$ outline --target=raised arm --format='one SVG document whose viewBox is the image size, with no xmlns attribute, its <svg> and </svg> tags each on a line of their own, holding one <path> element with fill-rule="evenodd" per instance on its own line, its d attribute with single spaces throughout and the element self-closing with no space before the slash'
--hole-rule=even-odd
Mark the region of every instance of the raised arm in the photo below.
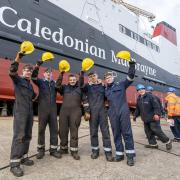
<svg viewBox="0 0 180 180">
<path fill-rule="evenodd" d="M 59 75 L 58 79 L 57 79 L 55 87 L 58 92 L 62 95 L 64 94 L 64 85 L 62 85 L 63 78 L 64 74 L 64 72 L 61 72 Z"/>
<path fill-rule="evenodd" d="M 133 81 L 134 81 L 135 73 L 135 66 L 136 62 L 132 60 L 130 60 L 129 63 L 129 69 L 127 77 L 125 81 L 124 80 L 125 89 L 129 87 L 130 83 L 131 85 Z"/>
<path fill-rule="evenodd" d="M 32 74 L 31 78 L 33 82 L 37 85 L 39 85 L 39 81 L 38 77 L 39 71 L 40 66 L 43 64 L 43 61 L 38 61 L 37 60 L 36 65 L 32 73 Z"/>
<path fill-rule="evenodd" d="M 18 52 L 15 59 L 11 64 L 9 71 L 9 75 L 15 84 L 16 83 L 17 83 L 19 79 L 18 72 L 19 63 L 21 60 L 23 56 L 24 55 Z"/>
<path fill-rule="evenodd" d="M 79 85 L 79 86 L 83 91 L 84 92 L 86 93 L 87 91 L 88 84 L 85 84 L 84 81 L 84 76 L 85 72 L 84 71 L 80 71 L 79 82 L 78 81 Z"/>
</svg>

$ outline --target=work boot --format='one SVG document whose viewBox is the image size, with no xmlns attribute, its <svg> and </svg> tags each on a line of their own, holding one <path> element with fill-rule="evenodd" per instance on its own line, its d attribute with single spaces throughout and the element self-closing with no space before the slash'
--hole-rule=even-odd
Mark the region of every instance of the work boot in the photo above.
<svg viewBox="0 0 180 180">
<path fill-rule="evenodd" d="M 180 139 L 178 139 L 174 138 L 173 140 L 172 138 L 172 142 L 180 142 Z"/>
<path fill-rule="evenodd" d="M 94 150 L 93 148 L 91 156 L 92 159 L 97 159 L 99 156 L 99 150 Z"/>
<path fill-rule="evenodd" d="M 130 156 L 127 156 L 127 165 L 130 166 L 134 166 L 134 158 Z"/>
<path fill-rule="evenodd" d="M 155 137 L 157 141 L 160 141 L 160 138 L 159 137 Z"/>
<path fill-rule="evenodd" d="M 110 150 L 109 152 L 105 152 L 106 160 L 110 162 L 114 161 L 114 159 L 112 155 L 112 152 Z"/>
<path fill-rule="evenodd" d="M 28 156 L 27 158 L 23 158 L 21 161 L 21 164 L 28 166 L 30 166 L 34 165 L 34 161 L 29 159 Z"/>
<path fill-rule="evenodd" d="M 78 151 L 71 151 L 71 153 L 72 157 L 76 160 L 80 160 L 80 156 L 78 155 Z"/>
<path fill-rule="evenodd" d="M 62 157 L 60 151 L 56 151 L 58 150 L 50 152 L 50 155 L 58 159 L 60 159 Z"/>
<path fill-rule="evenodd" d="M 169 141 L 166 145 L 166 148 L 168 151 L 172 149 L 172 141 L 170 139 Z"/>
<path fill-rule="evenodd" d="M 17 177 L 20 177 L 24 175 L 24 173 L 22 169 L 21 170 L 20 166 L 14 166 L 16 167 L 11 167 L 10 169 L 10 173 L 11 171 L 13 175 Z"/>
<path fill-rule="evenodd" d="M 62 154 L 68 154 L 68 152 L 69 154 L 68 149 L 61 149 L 58 151 Z"/>
<path fill-rule="evenodd" d="M 124 160 L 124 155 L 116 155 L 114 160 L 115 162 L 119 162 L 123 160 Z"/>
<path fill-rule="evenodd" d="M 45 152 L 43 151 L 39 151 L 37 155 L 36 156 L 37 159 L 43 159 L 43 158 L 45 154 Z"/>
<path fill-rule="evenodd" d="M 143 146 L 146 148 L 158 149 L 158 145 L 157 144 L 155 145 L 148 144 L 148 145 Z"/>
</svg>

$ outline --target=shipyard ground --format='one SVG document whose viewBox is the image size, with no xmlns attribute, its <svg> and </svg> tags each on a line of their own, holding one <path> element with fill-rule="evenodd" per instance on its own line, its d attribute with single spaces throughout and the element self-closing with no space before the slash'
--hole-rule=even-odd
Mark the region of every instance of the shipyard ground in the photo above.
<svg viewBox="0 0 180 180">
<path fill-rule="evenodd" d="M 36 154 L 37 137 L 37 121 L 34 122 L 33 131 L 33 136 L 30 148 L 30 152 L 29 154 L 35 162 L 35 165 L 31 167 L 23 167 L 25 173 L 24 177 L 16 178 L 9 172 L 9 168 L 7 166 L 9 162 L 9 158 L 12 136 L 12 117 L 1 117 L 0 120 L 0 180 L 12 180 L 16 179 L 31 180 L 90 180 L 139 180 L 163 180 L 167 179 L 170 180 L 180 179 L 180 143 L 173 143 L 173 148 L 170 152 L 166 152 L 165 145 L 158 141 L 159 146 L 159 150 L 145 149 L 143 144 L 147 143 L 141 121 L 139 119 L 137 123 L 132 122 L 135 143 L 136 153 L 136 162 L 135 166 L 131 167 L 126 165 L 126 159 L 121 162 L 107 162 L 104 157 L 101 139 L 101 134 L 99 134 L 100 146 L 101 150 L 100 157 L 96 160 L 92 160 L 90 157 L 91 149 L 90 151 L 90 146 L 89 127 L 87 122 L 82 121 L 79 134 L 79 154 L 82 156 L 80 161 L 73 160 L 69 154 L 62 157 L 62 159 L 56 159 L 50 156 L 47 150 L 46 155 L 43 160 L 37 160 L 34 155 Z M 162 127 L 164 131 L 168 136 L 172 138 L 172 135 L 165 121 L 162 121 Z M 48 150 L 49 135 L 48 128 L 46 132 L 46 138 L 47 148 Z M 114 150 L 114 144 L 113 147 Z"/>
</svg>

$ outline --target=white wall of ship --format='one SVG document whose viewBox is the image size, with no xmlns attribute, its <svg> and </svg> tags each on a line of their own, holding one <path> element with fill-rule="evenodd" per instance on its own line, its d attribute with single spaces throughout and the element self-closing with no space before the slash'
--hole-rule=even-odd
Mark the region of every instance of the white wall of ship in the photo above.
<svg viewBox="0 0 180 180">
<path fill-rule="evenodd" d="M 146 59 L 168 71 L 169 72 L 180 76 L 180 53 L 175 45 L 170 42 L 162 36 L 155 38 L 153 43 L 157 44 L 160 48 L 160 53 L 148 48 L 142 44 L 127 36 L 119 32 L 119 24 L 123 24 L 124 26 L 141 35 L 141 36 L 145 36 L 139 27 L 137 26 L 138 18 L 133 13 L 129 11 L 123 6 L 114 4 L 111 0 L 76 0 L 76 3 L 73 3 L 73 6 L 71 0 L 61 1 L 63 0 L 49 0 L 49 1 L 72 14 L 77 17 L 81 19 L 110 37 L 119 42 L 125 46 L 131 49 L 138 54 Z M 151 39 L 148 40 L 152 41 Z"/>
</svg>

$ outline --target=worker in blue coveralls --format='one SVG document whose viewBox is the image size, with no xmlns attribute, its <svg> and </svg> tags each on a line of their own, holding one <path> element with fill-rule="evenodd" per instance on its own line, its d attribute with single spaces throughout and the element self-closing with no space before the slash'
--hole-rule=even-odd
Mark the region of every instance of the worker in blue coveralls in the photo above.
<svg viewBox="0 0 180 180">
<path fill-rule="evenodd" d="M 90 109 L 90 117 L 91 117 L 89 121 L 90 129 L 91 147 L 92 151 L 91 158 L 96 160 L 99 156 L 99 151 L 98 132 L 98 128 L 100 127 L 102 133 L 102 137 L 105 155 L 107 161 L 113 161 L 111 143 L 109 129 L 108 121 L 107 112 L 105 105 L 105 86 L 102 80 L 98 79 L 98 74 L 95 72 L 90 72 L 88 75 L 88 83 L 83 85 L 83 89 L 86 94 L 87 95 Z"/>
<path fill-rule="evenodd" d="M 122 141 L 122 137 L 123 137 L 125 144 L 126 153 L 127 159 L 127 165 L 132 166 L 134 165 L 135 150 L 134 149 L 134 143 L 131 125 L 130 118 L 130 113 L 126 98 L 126 90 L 129 86 L 133 82 L 135 74 L 135 61 L 131 59 L 130 58 L 129 65 L 129 70 L 127 78 L 123 81 L 117 82 L 117 84 L 114 80 L 114 77 L 112 72 L 107 72 L 105 75 L 105 80 L 107 84 L 107 86 L 105 90 L 105 94 L 107 98 L 109 105 L 108 115 L 109 115 L 111 125 L 114 138 L 114 140 L 116 151 L 115 161 L 119 161 L 124 160 L 124 147 Z"/>
</svg>

